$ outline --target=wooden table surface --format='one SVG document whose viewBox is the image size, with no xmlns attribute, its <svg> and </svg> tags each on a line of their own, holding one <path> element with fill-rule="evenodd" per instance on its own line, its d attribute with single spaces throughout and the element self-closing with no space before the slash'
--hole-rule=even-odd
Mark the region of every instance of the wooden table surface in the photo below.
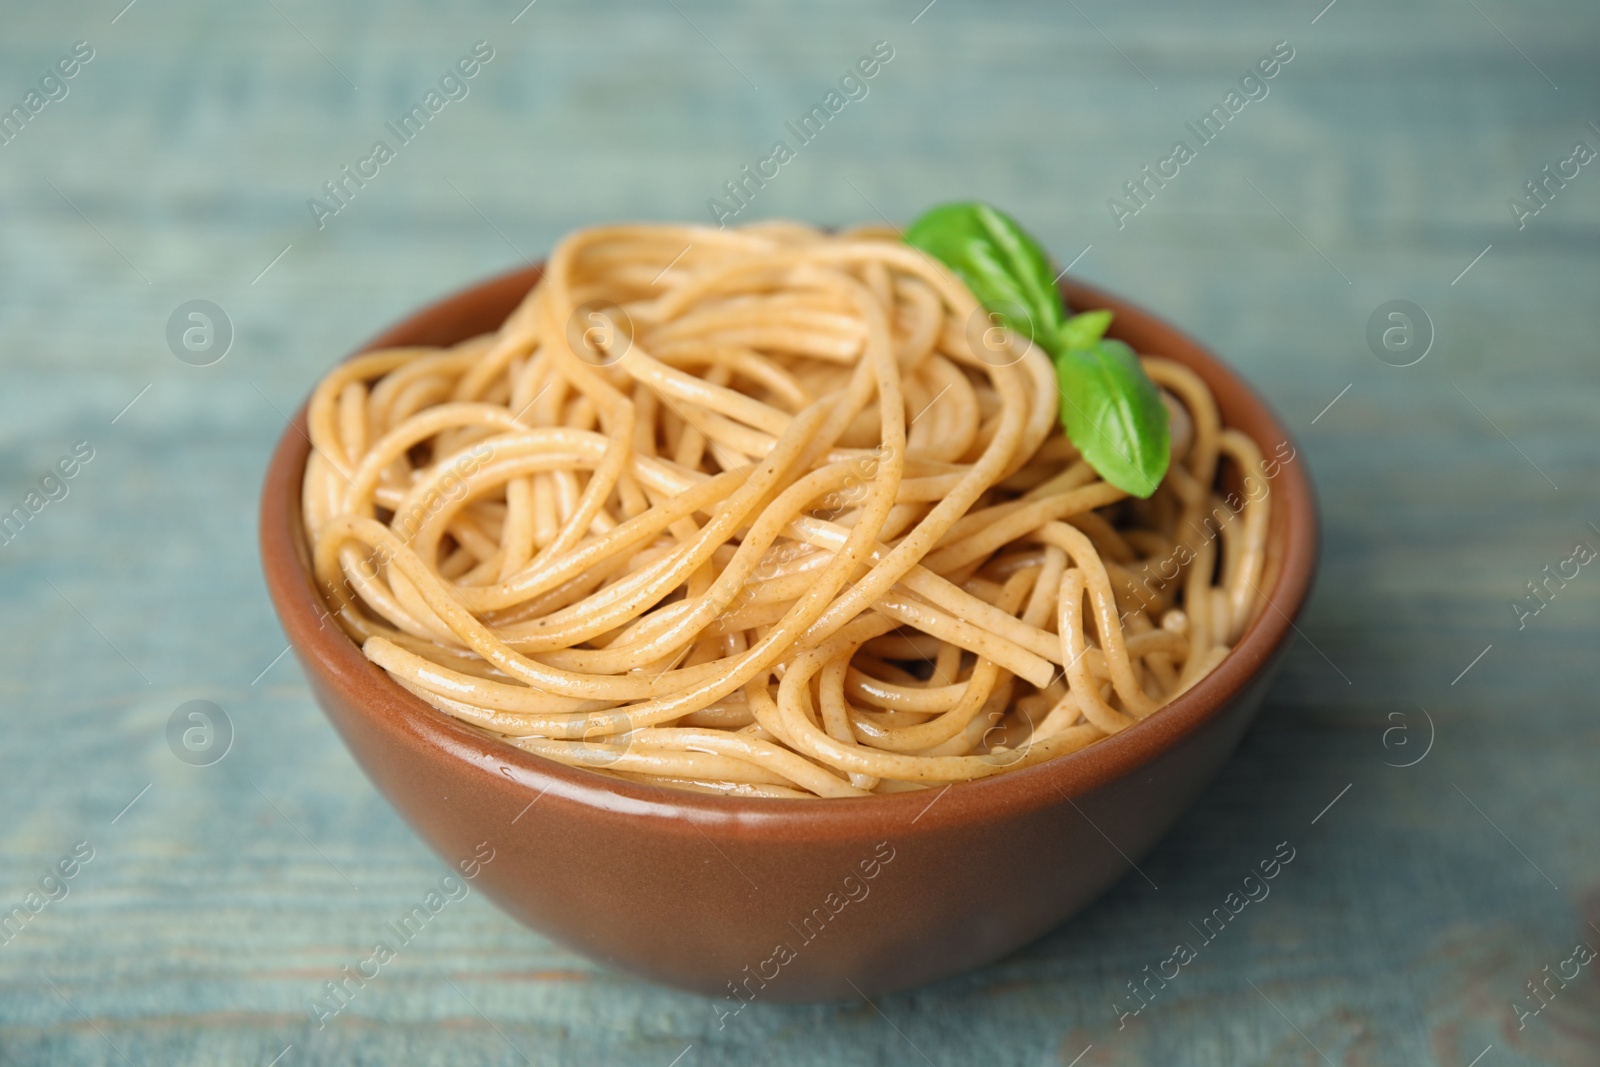
<svg viewBox="0 0 1600 1067">
<path fill-rule="evenodd" d="M 1573 0 L 1518 7 L 1507 0 L 1174 5 L 933 3 L 712 5 L 694 0 L 581 6 L 569 0 L 396 4 L 111 2 L 8 6 L 0 33 L 0 104 L 40 105 L 0 149 L 0 511 L 42 505 L 1 550 L 0 908 L 25 910 L 0 947 L 0 1064 L 735 1064 L 1590 1065 L 1600 1062 L 1600 972 L 1576 946 L 1600 947 L 1600 733 L 1594 721 L 1600 569 L 1568 562 L 1579 544 L 1600 548 L 1597 332 L 1600 165 L 1571 162 L 1575 142 L 1600 150 L 1600 8 Z M 1013 210 L 1076 272 L 1188 327 L 1248 375 L 1293 429 L 1320 491 L 1326 540 L 1319 585 L 1264 714 L 1214 786 L 1134 875 L 1077 918 L 1000 964 L 930 988 L 848 1006 L 752 1006 L 722 1029 L 709 1002 L 608 972 L 516 925 L 477 895 L 453 907 L 327 1029 L 314 1028 L 307 1001 L 445 870 L 366 782 L 312 702 L 264 594 L 254 545 L 255 497 L 270 446 L 323 369 L 379 327 L 432 297 L 539 255 L 568 228 L 614 218 L 692 219 L 880 40 L 894 58 L 739 216 L 904 220 L 937 199 L 978 195 Z M 319 227 L 308 205 L 481 40 L 494 54 L 454 100 Z M 1135 1017 L 1127 989 L 1285 840 L 1296 855 L 1271 888 Z M 167 738 L 176 708 L 196 698 L 222 706 L 234 734 L 226 757 L 206 767 L 180 762 Z M 167 321 L 191 299 L 218 304 L 233 332 L 225 358 L 174 358 Z M 1368 345 L 1368 320 L 1392 299 L 1421 306 L 1435 335 L 1421 363 Z M 1209 144 L 1187 131 L 1280 42 L 1294 54 Z M 1182 139 L 1196 154 L 1134 214 L 1123 188 Z M 1570 575 L 1535 616 L 1512 606 L 1563 565 Z M 41 82 L 83 40 L 72 78 Z"/>
</svg>

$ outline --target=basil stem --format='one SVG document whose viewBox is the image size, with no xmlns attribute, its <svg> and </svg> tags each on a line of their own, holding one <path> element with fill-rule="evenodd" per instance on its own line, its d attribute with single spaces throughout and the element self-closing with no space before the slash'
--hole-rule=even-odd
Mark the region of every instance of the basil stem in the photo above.
<svg viewBox="0 0 1600 1067">
<path fill-rule="evenodd" d="M 1125 343 L 1103 336 L 1113 317 L 1109 310 L 1092 310 L 1068 317 L 1044 250 L 1013 219 L 991 206 L 974 201 L 941 205 L 925 213 L 904 233 L 905 240 L 939 260 L 965 282 L 983 307 L 1011 331 L 1029 339 L 1052 357 L 1057 372 L 1061 420 L 1071 442 L 1104 480 L 1136 497 L 1149 497 L 1160 483 L 1171 459 L 1167 412 L 1156 387 L 1143 370 L 1136 355 Z"/>
</svg>

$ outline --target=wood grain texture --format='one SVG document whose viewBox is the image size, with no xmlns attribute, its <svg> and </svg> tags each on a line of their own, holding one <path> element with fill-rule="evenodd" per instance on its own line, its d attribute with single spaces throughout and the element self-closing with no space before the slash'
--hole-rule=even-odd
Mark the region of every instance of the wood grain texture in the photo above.
<svg viewBox="0 0 1600 1067">
<path fill-rule="evenodd" d="M 78 841 L 95 855 L 0 951 L 0 1064 L 627 1064 L 1344 1065 L 1593 1064 L 1600 1053 L 1600 980 L 1591 966 L 1518 1029 L 1526 983 L 1600 937 L 1600 734 L 1594 715 L 1600 576 L 1587 567 L 1520 631 L 1510 603 L 1581 540 L 1600 548 L 1597 328 L 1600 163 L 1586 166 L 1520 231 L 1505 202 L 1580 139 L 1600 149 L 1594 5 L 1431 2 L 1399 8 L 1358 0 L 1288 5 L 1029 4 L 617 5 L 482 3 L 204 5 L 190 0 L 11 6 L 0 34 L 0 103 L 19 102 L 55 60 L 86 39 L 96 56 L 0 153 L 0 512 L 83 440 L 95 456 L 1 553 L 0 908 L 18 904 Z M 955 981 L 869 1004 L 783 1008 L 756 1003 L 722 1029 L 709 1002 L 610 974 L 518 927 L 476 895 L 452 906 L 322 1031 L 306 1003 L 445 872 L 368 786 L 309 699 L 261 589 L 254 549 L 255 490 L 283 418 L 335 358 L 418 303 L 543 252 L 570 227 L 613 218 L 710 219 L 705 204 L 879 39 L 895 58 L 757 197 L 748 215 L 905 219 L 936 199 L 980 195 L 1016 213 L 1080 274 L 1186 326 L 1247 374 L 1292 426 L 1320 489 L 1326 537 L 1321 584 L 1267 710 L 1217 784 L 1142 867 L 1091 910 L 1005 962 Z M 305 204 L 480 39 L 495 58 L 320 231 Z M 1256 100 L 1119 231 L 1106 205 L 1282 39 L 1296 54 Z M 1425 307 L 1438 335 L 1426 360 L 1401 370 L 1374 359 L 1363 336 L 1372 310 L 1397 297 Z M 179 363 L 164 340 L 172 309 L 196 297 L 220 303 L 236 330 L 229 355 L 209 368 Z M 164 734 L 175 707 L 197 697 L 225 707 L 237 735 L 226 759 L 206 768 L 177 761 Z M 1196 926 L 1283 840 L 1297 850 L 1270 893 L 1202 946 Z M 1187 939 L 1198 957 L 1119 1030 L 1128 989 Z"/>
</svg>

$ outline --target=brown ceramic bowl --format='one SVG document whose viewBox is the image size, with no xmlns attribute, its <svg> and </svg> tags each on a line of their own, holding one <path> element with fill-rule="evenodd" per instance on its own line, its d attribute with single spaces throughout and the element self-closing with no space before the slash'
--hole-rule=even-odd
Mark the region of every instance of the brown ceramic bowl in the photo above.
<svg viewBox="0 0 1600 1067">
<path fill-rule="evenodd" d="M 390 680 L 337 626 L 325 624 L 301 526 L 300 487 L 309 448 L 302 409 L 276 449 L 264 486 L 260 528 L 265 575 L 274 604 L 320 704 L 373 783 L 452 868 L 479 861 L 474 884 L 521 922 L 597 961 L 665 983 L 729 1000 L 712 1005 L 720 1016 L 747 1001 L 824 1001 L 878 994 L 930 982 L 991 962 L 1038 937 L 1103 894 L 1157 843 L 1218 772 L 1259 707 L 1312 581 L 1318 543 L 1314 502 L 1303 459 L 1284 463 L 1274 480 L 1274 536 L 1282 561 L 1268 591 L 1271 602 L 1215 671 L 1156 715 L 1085 749 L 1028 769 L 938 790 L 854 799 L 802 800 L 740 799 L 655 788 L 560 765 L 495 740 L 435 710 Z M 1114 309 L 1113 333 L 1137 349 L 1178 359 L 1208 381 L 1227 424 L 1251 436 L 1270 458 L 1289 435 L 1256 395 L 1194 340 L 1135 307 L 1070 281 L 1062 287 L 1071 306 Z M 540 276 L 532 267 L 482 283 L 420 311 L 367 346 L 443 345 L 496 328 Z"/>
</svg>

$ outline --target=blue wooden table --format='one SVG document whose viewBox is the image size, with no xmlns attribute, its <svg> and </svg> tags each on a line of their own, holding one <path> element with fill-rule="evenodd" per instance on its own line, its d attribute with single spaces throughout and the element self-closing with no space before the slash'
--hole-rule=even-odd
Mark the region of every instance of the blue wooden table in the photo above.
<svg viewBox="0 0 1600 1067">
<path fill-rule="evenodd" d="M 1600 169 L 1573 149 L 1600 150 L 1600 9 L 1574 0 L 1161 5 L 900 0 L 878 5 L 471 3 L 446 12 L 421 4 L 111 2 L 7 6 L 0 37 L 0 158 L 0 510 L 13 516 L 0 544 L 0 909 L 0 1064 L 786 1064 L 1572 1065 L 1600 1063 L 1600 946 L 1600 731 L 1595 718 L 1600 571 L 1577 558 L 1600 547 L 1597 333 Z M 566 229 L 612 218 L 697 219 L 781 139 L 796 153 L 735 218 L 905 219 L 937 199 L 981 195 L 1022 217 L 1074 271 L 1189 327 L 1254 380 L 1293 429 L 1319 485 L 1327 537 L 1320 586 L 1265 713 L 1221 778 L 1160 848 L 1101 902 L 1038 943 L 981 972 L 867 1005 L 752 1007 L 721 1028 L 709 1002 L 610 973 L 517 926 L 476 895 L 452 906 L 327 1028 L 316 1028 L 307 1002 L 445 871 L 370 788 L 315 707 L 265 598 L 255 556 L 255 496 L 269 447 L 321 371 L 377 328 L 438 294 L 540 255 Z M 1281 842 L 1295 858 L 1165 986 L 1142 984 Z M 807 142 L 788 133 L 878 41 L 893 57 Z M 185 749 L 183 704 L 198 699 L 226 714 Z"/>
</svg>

